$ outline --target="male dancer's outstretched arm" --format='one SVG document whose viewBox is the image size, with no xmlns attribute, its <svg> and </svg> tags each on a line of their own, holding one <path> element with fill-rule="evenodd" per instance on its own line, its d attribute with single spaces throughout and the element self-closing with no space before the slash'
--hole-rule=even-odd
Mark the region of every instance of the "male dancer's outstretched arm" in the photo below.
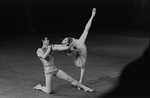
<svg viewBox="0 0 150 98">
<path fill-rule="evenodd" d="M 89 30 L 91 26 L 92 21 L 96 13 L 96 8 L 93 8 L 91 17 L 90 18 L 87 24 L 86 25 L 84 30 L 82 34 L 79 39 L 79 40 L 81 43 L 85 43 L 85 41 L 87 37 Z"/>
</svg>

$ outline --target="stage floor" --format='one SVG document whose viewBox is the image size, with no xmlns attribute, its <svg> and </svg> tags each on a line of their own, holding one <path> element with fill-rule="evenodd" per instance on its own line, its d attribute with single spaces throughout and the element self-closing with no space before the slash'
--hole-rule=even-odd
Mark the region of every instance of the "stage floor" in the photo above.
<svg viewBox="0 0 150 98">
<path fill-rule="evenodd" d="M 25 37 L 2 41 L 0 43 L 0 98 L 95 98 L 98 96 L 103 95 L 107 92 L 113 89 L 117 84 L 120 74 L 127 64 L 135 60 L 141 56 L 146 48 L 148 47 L 149 43 L 149 38 L 125 36 L 118 35 L 104 34 L 89 34 L 86 43 L 88 51 L 88 56 L 86 64 L 86 71 L 83 83 L 84 84 L 94 89 L 97 92 L 91 93 L 85 92 L 82 90 L 77 90 L 77 87 L 72 86 L 69 82 L 53 77 L 53 94 L 46 94 L 40 91 L 37 91 L 32 89 L 35 85 L 40 84 L 44 85 L 44 77 L 42 64 L 36 55 L 36 51 L 40 46 L 39 42 L 41 38 L 39 37 Z M 80 69 L 74 66 L 72 58 L 69 58 L 63 51 L 55 53 L 55 63 L 57 67 L 61 69 L 79 81 Z M 50 39 L 52 43 L 60 43 L 61 39 Z"/>
</svg>

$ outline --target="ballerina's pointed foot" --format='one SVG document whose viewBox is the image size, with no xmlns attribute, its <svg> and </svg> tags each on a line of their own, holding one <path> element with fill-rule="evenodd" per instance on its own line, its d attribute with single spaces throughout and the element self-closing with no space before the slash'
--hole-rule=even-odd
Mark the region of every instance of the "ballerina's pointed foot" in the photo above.
<svg viewBox="0 0 150 98">
<path fill-rule="evenodd" d="M 80 79 L 79 82 L 80 83 L 82 84 L 82 79 Z M 80 86 L 79 88 L 78 86 L 78 90 L 81 90 Z"/>
<path fill-rule="evenodd" d="M 93 14 L 95 17 L 96 12 L 96 8 L 93 8 L 92 12 L 92 16 Z"/>
<path fill-rule="evenodd" d="M 78 86 L 78 90 L 81 90 L 80 86 L 79 88 Z"/>
<path fill-rule="evenodd" d="M 96 8 L 93 8 L 93 12 L 96 12 Z"/>
</svg>

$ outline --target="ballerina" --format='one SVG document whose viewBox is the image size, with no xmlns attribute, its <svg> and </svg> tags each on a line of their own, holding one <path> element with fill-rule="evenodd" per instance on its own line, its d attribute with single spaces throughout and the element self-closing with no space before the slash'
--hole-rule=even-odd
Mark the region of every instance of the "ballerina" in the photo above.
<svg viewBox="0 0 150 98">
<path fill-rule="evenodd" d="M 70 49 L 68 50 L 72 50 L 70 51 L 72 52 L 68 51 L 67 55 L 68 53 L 68 57 L 69 56 L 73 55 L 74 59 L 74 62 L 77 67 L 80 67 L 81 71 L 80 70 L 81 74 L 80 72 L 80 79 L 79 81 L 81 84 L 84 76 L 85 70 L 85 63 L 87 59 L 87 49 L 85 43 L 89 30 L 91 26 L 92 21 L 95 16 L 96 12 L 96 8 L 93 8 L 91 17 L 90 18 L 87 24 L 86 25 L 84 30 L 82 34 L 79 39 L 76 39 L 71 37 L 67 37 L 62 40 L 62 44 L 65 46 L 70 46 Z M 79 87 L 78 89 L 80 89 Z"/>
</svg>

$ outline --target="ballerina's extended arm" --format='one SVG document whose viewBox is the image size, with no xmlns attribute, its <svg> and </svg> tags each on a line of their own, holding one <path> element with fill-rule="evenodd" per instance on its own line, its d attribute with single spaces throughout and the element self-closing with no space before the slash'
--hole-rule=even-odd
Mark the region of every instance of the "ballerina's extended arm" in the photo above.
<svg viewBox="0 0 150 98">
<path fill-rule="evenodd" d="M 55 44 L 57 45 L 53 45 L 52 48 L 54 51 L 61 51 L 69 49 L 69 47 L 61 44 Z"/>
</svg>

